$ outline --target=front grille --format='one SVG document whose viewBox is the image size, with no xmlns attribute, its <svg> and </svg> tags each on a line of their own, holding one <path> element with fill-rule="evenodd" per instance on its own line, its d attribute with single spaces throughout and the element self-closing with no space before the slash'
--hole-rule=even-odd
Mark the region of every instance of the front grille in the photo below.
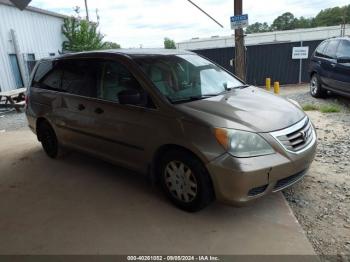
<svg viewBox="0 0 350 262">
<path fill-rule="evenodd" d="M 287 151 L 294 152 L 298 152 L 308 147 L 315 140 L 315 136 L 313 128 L 310 120 L 306 116 L 304 119 L 291 127 L 283 130 L 271 133 L 277 140 Z"/>
<path fill-rule="evenodd" d="M 263 185 L 263 186 L 252 188 L 250 191 L 249 189 L 248 196 L 255 196 L 264 192 L 268 186 L 269 185 Z"/>
<path fill-rule="evenodd" d="M 278 180 L 274 187 L 273 191 L 277 191 L 284 188 L 298 180 L 305 175 L 306 171 L 307 170 L 304 170 L 298 173 L 282 179 Z"/>
</svg>

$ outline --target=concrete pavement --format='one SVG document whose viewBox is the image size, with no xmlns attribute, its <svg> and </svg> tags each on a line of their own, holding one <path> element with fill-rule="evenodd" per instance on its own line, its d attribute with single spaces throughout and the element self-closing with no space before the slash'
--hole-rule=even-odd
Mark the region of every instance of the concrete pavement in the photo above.
<svg viewBox="0 0 350 262">
<path fill-rule="evenodd" d="M 0 132 L 0 254 L 221 254 L 314 254 L 313 250 L 282 194 L 275 194 L 264 199 L 249 207 L 235 208 L 214 203 L 208 208 L 196 214 L 186 213 L 175 208 L 166 200 L 158 190 L 153 188 L 143 176 L 78 153 L 72 153 L 60 160 L 52 160 L 45 155 L 35 137 L 30 131 Z"/>
</svg>

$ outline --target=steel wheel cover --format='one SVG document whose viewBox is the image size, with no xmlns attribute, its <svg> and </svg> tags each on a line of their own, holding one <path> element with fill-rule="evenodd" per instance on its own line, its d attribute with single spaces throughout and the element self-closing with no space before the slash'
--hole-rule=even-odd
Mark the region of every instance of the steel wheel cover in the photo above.
<svg viewBox="0 0 350 262">
<path fill-rule="evenodd" d="M 195 198 L 197 194 L 198 186 L 197 181 L 191 169 L 181 161 L 170 161 L 166 166 L 164 172 L 165 183 L 167 188 L 172 195 L 177 199 L 183 202 L 189 203 Z"/>
</svg>

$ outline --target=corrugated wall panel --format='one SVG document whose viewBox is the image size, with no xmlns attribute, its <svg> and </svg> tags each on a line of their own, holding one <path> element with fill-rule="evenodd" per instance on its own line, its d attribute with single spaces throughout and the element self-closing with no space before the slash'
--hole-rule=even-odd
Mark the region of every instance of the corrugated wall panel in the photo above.
<svg viewBox="0 0 350 262">
<path fill-rule="evenodd" d="M 255 85 L 265 85 L 265 77 L 269 77 L 274 81 L 278 81 L 282 84 L 296 84 L 299 80 L 299 60 L 292 60 L 292 48 L 295 47 L 300 46 L 301 42 L 294 42 L 292 43 L 288 43 L 270 44 L 250 46 L 247 47 L 247 83 Z M 235 68 L 230 65 L 230 61 L 234 56 L 234 47 L 226 48 L 194 50 L 193 51 L 206 57 L 222 66 L 233 73 Z M 302 82 L 309 82 L 308 71 L 309 59 L 305 59 L 302 63 Z M 309 46 L 309 58 L 310 56 L 321 41 L 309 41 L 303 42 L 303 46 Z"/>
<path fill-rule="evenodd" d="M 0 4 L 0 76 L 0 87 L 3 91 L 15 88 L 15 84 L 11 69 L 10 67 L 9 54 L 14 52 L 12 43 L 10 40 L 10 30 L 13 29 L 15 30 L 20 50 L 23 55 L 30 53 L 34 53 L 36 59 L 38 59 L 49 56 L 49 53 L 53 53 L 57 54 L 61 49 L 64 38 L 61 32 L 61 27 L 63 23 L 63 19 L 61 18 L 25 10 L 26 11 L 21 11 L 16 8 L 9 6 Z"/>
</svg>

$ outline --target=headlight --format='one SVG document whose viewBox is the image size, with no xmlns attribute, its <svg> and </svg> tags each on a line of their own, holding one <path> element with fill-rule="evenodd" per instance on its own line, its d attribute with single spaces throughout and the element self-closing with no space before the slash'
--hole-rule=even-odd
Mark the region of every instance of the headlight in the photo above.
<svg viewBox="0 0 350 262">
<path fill-rule="evenodd" d="M 287 100 L 298 107 L 298 108 L 302 109 L 301 105 L 296 101 L 292 99 L 290 99 L 288 98 Z"/>
<path fill-rule="evenodd" d="M 265 155 L 272 154 L 275 152 L 272 148 L 266 141 L 266 140 L 259 135 L 255 133 L 243 131 L 234 130 L 219 128 L 215 128 L 215 134 L 216 138 L 221 145 L 231 154 L 236 157 L 249 157 Z"/>
</svg>

